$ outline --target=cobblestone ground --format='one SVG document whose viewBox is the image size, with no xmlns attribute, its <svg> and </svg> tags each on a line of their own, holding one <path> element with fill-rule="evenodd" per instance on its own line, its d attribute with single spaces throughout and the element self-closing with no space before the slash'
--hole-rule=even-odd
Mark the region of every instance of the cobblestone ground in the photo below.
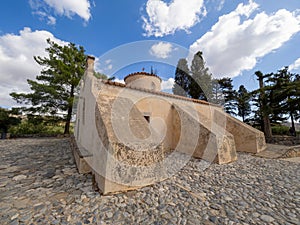
<svg viewBox="0 0 300 225">
<path fill-rule="evenodd" d="M 82 175 L 78 174 L 70 151 L 68 139 L 46 138 L 48 139 L 28 139 L 0 140 L 0 224 L 141 224 L 300 224 L 300 164 L 277 160 L 266 159 L 254 157 L 249 154 L 238 154 L 238 161 L 227 165 L 218 165 L 214 164 L 204 171 L 198 171 L 199 160 L 193 159 L 178 173 L 170 179 L 139 190 L 107 196 L 103 196 L 92 190 L 92 180 L 91 175 Z"/>
</svg>

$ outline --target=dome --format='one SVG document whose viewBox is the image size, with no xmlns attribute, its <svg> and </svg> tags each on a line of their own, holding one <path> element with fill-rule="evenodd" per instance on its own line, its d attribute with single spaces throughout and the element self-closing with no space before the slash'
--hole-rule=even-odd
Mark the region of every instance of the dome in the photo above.
<svg viewBox="0 0 300 225">
<path fill-rule="evenodd" d="M 141 89 L 146 89 L 154 91 L 161 91 L 161 78 L 158 76 L 154 74 L 145 72 L 138 72 L 134 73 L 127 75 L 124 79 L 126 86 L 129 87 Z"/>
</svg>

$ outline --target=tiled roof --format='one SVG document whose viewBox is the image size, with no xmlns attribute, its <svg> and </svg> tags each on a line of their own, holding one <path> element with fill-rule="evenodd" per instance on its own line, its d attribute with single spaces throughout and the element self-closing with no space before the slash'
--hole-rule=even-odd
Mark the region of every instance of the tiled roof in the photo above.
<svg viewBox="0 0 300 225">
<path fill-rule="evenodd" d="M 125 87 L 131 89 L 136 90 L 153 94 L 162 96 L 169 97 L 173 98 L 187 101 L 201 104 L 217 106 L 217 107 L 221 107 L 220 106 L 213 104 L 203 100 L 195 99 L 182 96 L 171 94 L 165 92 L 155 91 L 147 89 L 139 88 L 130 87 L 126 87 L 126 85 L 122 83 L 112 81 L 108 80 L 102 80 L 103 83 L 106 84 L 114 86 L 122 87 L 123 88 Z"/>
<path fill-rule="evenodd" d="M 155 74 L 144 72 L 134 72 L 136 73 L 132 73 L 130 74 L 125 77 L 124 78 L 124 82 L 128 77 L 138 75 L 153 76 L 159 78 L 161 82 L 161 78 Z"/>
<path fill-rule="evenodd" d="M 113 81 L 111 80 L 102 80 L 103 83 L 115 86 L 124 87 L 126 87 L 126 85 L 122 83 Z"/>
</svg>

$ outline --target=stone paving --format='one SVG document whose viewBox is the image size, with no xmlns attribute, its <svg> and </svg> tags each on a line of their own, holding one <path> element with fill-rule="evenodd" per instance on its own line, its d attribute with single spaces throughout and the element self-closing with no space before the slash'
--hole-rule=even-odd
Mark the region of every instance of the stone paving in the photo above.
<svg viewBox="0 0 300 225">
<path fill-rule="evenodd" d="M 78 174 L 70 150 L 68 139 L 46 138 L 38 139 L 16 139 L 0 141 L 0 224 L 146 224 L 300 224 L 300 164 L 281 160 L 260 158 L 243 153 L 238 153 L 238 161 L 227 165 L 211 164 L 207 170 L 199 170 L 200 160 L 191 159 L 187 165 L 172 178 L 148 187 L 133 191 L 113 195 L 103 196 L 92 190 L 92 176 Z"/>
</svg>

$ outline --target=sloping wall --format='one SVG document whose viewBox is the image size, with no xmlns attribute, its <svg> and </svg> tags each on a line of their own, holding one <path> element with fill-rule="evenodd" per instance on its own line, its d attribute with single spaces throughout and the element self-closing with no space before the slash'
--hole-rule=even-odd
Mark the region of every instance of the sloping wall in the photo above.
<svg viewBox="0 0 300 225">
<path fill-rule="evenodd" d="M 180 121 L 181 132 L 176 149 L 183 152 L 191 155 L 197 158 L 201 158 L 209 162 L 217 162 L 220 164 L 228 163 L 236 160 L 237 158 L 234 140 L 232 135 L 224 129 L 216 124 L 208 123 L 206 118 L 197 111 L 189 106 L 183 105 L 174 104 L 174 108 L 178 113 L 179 118 L 176 119 L 176 121 Z"/>
<path fill-rule="evenodd" d="M 79 151 L 85 152 L 88 157 L 84 159 L 94 175 L 97 185 L 104 194 L 112 192 L 124 191 L 151 184 L 167 178 L 180 169 L 191 156 L 204 159 L 209 162 L 228 163 L 237 159 L 236 150 L 250 152 L 259 152 L 266 147 L 263 133 L 229 116 L 216 106 L 174 97 L 156 92 L 126 88 L 121 85 L 111 85 L 95 78 L 93 74 L 93 61 L 88 61 L 88 66 L 81 84 L 81 90 L 78 105 L 78 112 L 76 118 L 75 137 Z M 83 160 L 76 160 L 80 163 Z"/>
<path fill-rule="evenodd" d="M 106 95 L 104 91 L 99 93 L 97 100 L 98 107 L 96 111 L 104 125 L 105 129 L 109 141 L 109 145 L 107 149 L 108 155 L 106 165 L 106 172 L 98 180 L 100 189 L 105 193 L 134 189 L 139 186 L 145 186 L 159 181 L 166 178 L 163 172 L 164 169 L 161 162 L 164 158 L 164 154 L 159 136 L 147 121 L 130 99 L 121 97 L 116 98 L 114 95 Z M 97 130 L 99 137 L 103 136 L 101 127 Z M 97 120 L 96 123 L 101 122 Z"/>
<path fill-rule="evenodd" d="M 263 132 L 260 131 L 242 122 L 235 118 L 234 118 L 227 114 L 224 114 L 224 112 L 217 110 L 215 110 L 214 115 L 214 120 L 217 124 L 222 125 L 226 124 L 226 130 L 231 133 L 234 137 L 234 139 L 237 151 L 245 152 L 256 153 L 260 152 L 266 149 L 266 145 L 265 138 Z"/>
</svg>

